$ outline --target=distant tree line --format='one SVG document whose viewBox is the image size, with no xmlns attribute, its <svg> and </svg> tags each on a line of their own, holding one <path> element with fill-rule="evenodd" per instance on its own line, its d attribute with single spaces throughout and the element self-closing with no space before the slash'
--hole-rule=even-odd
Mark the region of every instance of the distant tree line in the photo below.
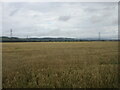
<svg viewBox="0 0 120 90">
<path fill-rule="evenodd" d="M 9 38 L 11 37 L 2 36 L 1 38 L 0 36 L 0 41 L 3 42 L 70 42 L 83 41 L 100 41 L 96 39 L 82 39 L 68 38 L 21 38 L 15 37 Z M 115 40 L 99 40 L 102 41 L 117 41 Z"/>
</svg>

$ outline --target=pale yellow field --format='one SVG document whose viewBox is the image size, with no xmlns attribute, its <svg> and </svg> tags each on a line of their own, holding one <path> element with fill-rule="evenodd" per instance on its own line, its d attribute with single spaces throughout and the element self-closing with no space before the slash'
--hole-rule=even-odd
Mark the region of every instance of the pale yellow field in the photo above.
<svg viewBox="0 0 120 90">
<path fill-rule="evenodd" d="M 2 58 L 3 62 L 3 87 L 6 88 L 117 88 L 118 86 L 118 56 L 118 42 L 109 42 L 105 41 L 103 42 L 30 42 L 10 43 L 3 43 L 2 54 L 3 54 Z"/>
</svg>

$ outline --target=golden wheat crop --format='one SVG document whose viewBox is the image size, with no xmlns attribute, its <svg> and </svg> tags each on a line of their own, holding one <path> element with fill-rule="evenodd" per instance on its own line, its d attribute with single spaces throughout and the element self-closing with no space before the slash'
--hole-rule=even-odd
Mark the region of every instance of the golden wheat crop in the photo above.
<svg viewBox="0 0 120 90">
<path fill-rule="evenodd" d="M 2 43 L 2 56 L 3 76 L 3 80 L 2 85 L 3 83 L 3 88 L 117 88 L 118 86 L 118 42 L 113 41 L 104 41 L 99 42 L 95 41 L 97 42 L 29 42 L 9 43 Z"/>
</svg>

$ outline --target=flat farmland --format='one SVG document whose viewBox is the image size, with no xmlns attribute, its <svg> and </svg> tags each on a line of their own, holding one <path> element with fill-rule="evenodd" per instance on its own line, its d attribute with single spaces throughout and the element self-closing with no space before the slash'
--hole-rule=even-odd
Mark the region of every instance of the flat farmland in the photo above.
<svg viewBox="0 0 120 90">
<path fill-rule="evenodd" d="M 94 42 L 26 42 L 6 43 L 2 43 L 2 75 L 3 73 L 2 80 L 3 80 L 2 84 L 3 88 L 117 88 L 118 86 L 118 42 L 116 41 L 101 41 L 97 42 L 98 41 Z"/>
</svg>

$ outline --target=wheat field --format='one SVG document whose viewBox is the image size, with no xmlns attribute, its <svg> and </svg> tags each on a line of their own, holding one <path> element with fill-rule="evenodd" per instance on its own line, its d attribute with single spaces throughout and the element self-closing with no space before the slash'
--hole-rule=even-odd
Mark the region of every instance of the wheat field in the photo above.
<svg viewBox="0 0 120 90">
<path fill-rule="evenodd" d="M 116 41 L 102 41 L 96 42 L 98 41 L 95 41 L 91 42 L 26 42 L 6 43 L 2 43 L 2 69 L 3 67 L 2 74 L 2 84 L 3 88 L 117 88 L 118 86 L 118 42 Z"/>
</svg>

